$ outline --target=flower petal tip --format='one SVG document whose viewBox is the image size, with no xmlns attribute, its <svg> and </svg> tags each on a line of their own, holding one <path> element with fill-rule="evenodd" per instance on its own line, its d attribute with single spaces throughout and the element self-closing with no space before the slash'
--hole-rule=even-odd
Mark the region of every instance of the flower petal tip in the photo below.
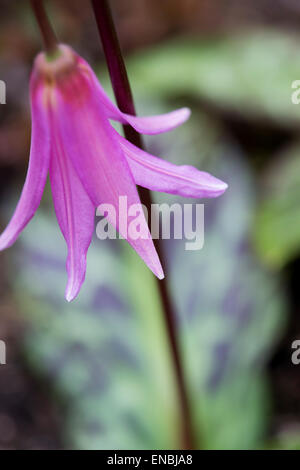
<svg viewBox="0 0 300 470">
<path fill-rule="evenodd" d="M 161 266 L 157 267 L 156 269 L 152 269 L 152 271 L 156 277 L 160 280 L 164 279 L 165 277 L 163 270 Z"/>
<path fill-rule="evenodd" d="M 122 115 L 126 122 L 130 124 L 134 129 L 140 133 L 149 135 L 153 135 L 162 133 L 170 131 L 186 122 L 190 116 L 191 112 L 189 108 L 185 107 L 169 112 L 169 113 L 153 116 L 146 116 L 142 117 L 138 116 L 134 116 L 122 113 Z"/>
<path fill-rule="evenodd" d="M 228 188 L 229 187 L 228 184 L 220 180 L 219 179 L 220 184 L 219 182 L 219 187 L 220 195 L 222 195 Z"/>
<path fill-rule="evenodd" d="M 74 286 L 70 285 L 72 286 L 67 286 L 65 293 L 65 298 L 69 303 L 73 301 L 77 296 L 79 293 L 80 288 L 76 288 L 76 286 L 72 285 Z"/>
<path fill-rule="evenodd" d="M 65 296 L 66 301 L 69 303 L 73 301 L 76 296 L 71 294 L 72 293 L 66 293 Z"/>
<path fill-rule="evenodd" d="M 191 116 L 191 112 L 190 108 L 186 107 L 182 108 L 178 111 L 181 111 L 182 122 L 183 122 L 187 121 L 190 117 Z"/>
<path fill-rule="evenodd" d="M 163 122 L 166 127 L 162 131 L 172 130 L 183 124 L 190 118 L 191 114 L 191 110 L 187 107 L 183 107 L 183 108 L 178 109 L 169 113 L 165 115 L 162 115 L 162 124 Z"/>
<path fill-rule="evenodd" d="M 204 197 L 208 197 L 213 198 L 221 196 L 228 188 L 228 184 L 221 180 L 207 173 L 202 173 L 205 174 L 206 180 L 206 190 L 207 194 L 204 194 L 203 198 Z"/>
</svg>

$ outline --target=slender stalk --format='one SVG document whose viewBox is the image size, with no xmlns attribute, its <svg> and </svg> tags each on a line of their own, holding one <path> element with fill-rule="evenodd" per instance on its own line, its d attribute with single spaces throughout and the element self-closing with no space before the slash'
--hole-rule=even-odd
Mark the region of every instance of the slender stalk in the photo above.
<svg viewBox="0 0 300 470">
<path fill-rule="evenodd" d="M 113 88 L 117 103 L 121 111 L 130 114 L 135 115 L 135 109 L 134 102 L 126 69 L 109 4 L 108 0 L 91 0 L 95 15 L 110 75 Z M 157 280 L 157 284 L 163 308 L 167 332 L 173 361 L 176 380 L 178 388 L 178 392 L 182 425 L 182 445 L 184 449 L 192 449 L 194 446 L 190 411 L 183 369 L 178 342 L 176 320 L 172 303 L 170 298 L 166 280 Z M 130 125 L 123 125 L 124 133 L 127 139 L 140 148 L 144 148 L 143 142 L 141 136 Z M 152 201 L 150 191 L 144 188 L 140 188 L 140 194 L 142 203 L 147 207 L 149 216 L 151 213 L 151 207 Z M 164 254 L 159 240 L 155 240 L 155 245 L 160 258 L 164 265 Z"/>
<path fill-rule="evenodd" d="M 37 21 L 43 39 L 46 52 L 51 55 L 56 51 L 57 47 L 57 38 L 49 20 L 42 0 L 30 0 L 31 6 Z"/>
</svg>

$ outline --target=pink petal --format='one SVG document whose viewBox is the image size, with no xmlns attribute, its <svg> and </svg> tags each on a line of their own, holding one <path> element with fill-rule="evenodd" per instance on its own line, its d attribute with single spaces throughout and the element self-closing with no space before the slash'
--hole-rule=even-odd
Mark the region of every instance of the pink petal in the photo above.
<svg viewBox="0 0 300 470">
<path fill-rule="evenodd" d="M 166 114 L 148 117 L 137 117 L 122 113 L 122 115 L 126 122 L 131 125 L 134 129 L 140 133 L 152 135 L 161 133 L 169 131 L 177 127 L 185 122 L 190 116 L 190 110 L 187 108 L 182 108 Z"/>
<path fill-rule="evenodd" d="M 78 65 L 81 72 L 82 73 L 86 74 L 87 79 L 90 81 L 93 88 L 94 99 L 98 101 L 101 106 L 103 115 L 105 115 L 110 119 L 118 120 L 121 122 L 125 123 L 127 119 L 123 118 L 123 117 L 121 112 L 115 104 L 111 100 L 100 83 L 96 75 L 93 70 L 87 62 L 75 52 L 73 52 L 76 56 Z"/>
<path fill-rule="evenodd" d="M 136 184 L 152 190 L 179 195 L 186 197 L 199 198 L 208 198 L 217 197 L 224 193 L 228 186 L 227 184 L 216 178 L 208 173 L 200 171 L 194 167 L 186 165 L 178 166 L 149 154 L 133 145 L 121 136 L 115 132 L 124 151 Z"/>
<path fill-rule="evenodd" d="M 94 85 L 94 97 L 98 99 L 102 106 L 103 110 L 108 118 L 127 124 L 130 124 L 134 129 L 143 134 L 157 134 L 169 131 L 184 123 L 190 116 L 190 110 L 187 108 L 182 108 L 165 114 L 148 117 L 138 117 L 123 113 L 117 107 L 110 99 L 99 82 L 97 77 L 87 62 L 77 55 L 77 59 L 81 69 L 87 72 Z"/>
<path fill-rule="evenodd" d="M 126 160 L 117 140 L 99 102 L 94 99 L 94 87 L 90 87 L 90 83 L 85 77 L 68 78 L 57 97 L 57 119 L 65 150 L 71 158 L 75 169 L 81 181 L 95 207 L 101 204 L 110 204 L 115 208 L 117 216 L 116 227 L 120 233 L 131 245 L 137 252 L 157 277 L 162 278 L 163 274 L 160 262 L 150 235 L 146 221 L 143 216 L 142 229 L 147 235 L 146 239 L 139 238 L 135 241 L 127 232 L 128 227 L 126 213 L 119 213 L 119 200 L 120 196 L 126 196 L 128 207 L 133 204 L 140 204 L 138 193 Z M 115 220 L 108 219 L 113 225 Z"/>
<path fill-rule="evenodd" d="M 49 166 L 50 150 L 49 121 L 49 117 L 47 107 L 45 100 L 43 84 L 39 82 L 34 72 L 30 84 L 31 98 L 32 132 L 29 165 L 25 182 L 20 199 L 13 215 L 8 225 L 0 237 L 0 251 L 12 245 L 15 241 L 20 233 L 25 227 L 34 215 L 40 203 L 46 181 Z"/>
<path fill-rule="evenodd" d="M 52 141 L 53 147 L 50 164 L 50 178 L 55 209 L 58 221 L 62 232 L 68 246 L 67 268 L 68 276 L 68 281 L 65 293 L 66 300 L 71 301 L 77 296 L 84 281 L 86 269 L 86 257 L 88 248 L 91 242 L 94 228 L 94 221 L 95 209 L 81 183 L 68 157 L 65 153 L 62 143 L 62 138 L 53 121 L 52 132 Z"/>
</svg>

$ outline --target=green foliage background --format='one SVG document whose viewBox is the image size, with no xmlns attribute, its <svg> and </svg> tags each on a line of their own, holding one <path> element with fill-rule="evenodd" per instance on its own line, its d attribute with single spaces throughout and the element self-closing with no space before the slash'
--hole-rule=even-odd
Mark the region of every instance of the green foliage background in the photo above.
<svg viewBox="0 0 300 470">
<path fill-rule="evenodd" d="M 300 447 L 298 434 L 280 436 L 272 443 L 267 436 L 272 413 L 272 397 L 269 390 L 266 367 L 271 354 L 284 332 L 287 319 L 287 308 L 283 269 L 300 252 L 300 170 L 297 131 L 300 120 L 299 108 L 291 103 L 291 82 L 300 77 L 300 56 L 297 38 L 273 30 L 257 30 L 213 40 L 178 40 L 145 50 L 128 59 L 129 74 L 140 114 L 159 113 L 189 103 L 193 112 L 189 123 L 167 135 L 146 138 L 147 148 L 155 154 L 178 163 L 190 163 L 227 181 L 230 187 L 223 197 L 205 203 L 205 243 L 202 251 L 185 251 L 182 241 L 164 241 L 168 258 L 167 273 L 177 312 L 180 338 L 198 445 L 208 449 L 246 449 L 266 447 Z M 152 276 L 124 241 L 93 241 L 88 257 L 87 278 L 79 298 L 70 305 L 64 301 L 66 248 L 55 219 L 49 193 L 34 219 L 23 234 L 16 250 L 10 250 L 9 258 L 16 297 L 28 326 L 23 347 L 28 363 L 38 376 L 45 378 L 63 413 L 65 446 L 73 448 L 126 449 L 179 448 L 179 423 L 176 391 L 159 301 Z M 268 155 L 264 165 L 255 164 L 260 155 L 247 155 L 220 119 L 220 115 L 235 116 L 247 122 L 260 120 L 287 130 L 296 136 L 290 147 Z M 172 196 L 155 193 L 156 202 L 191 202 Z M 106 73 L 100 68 L 101 82 L 109 89 Z"/>
</svg>

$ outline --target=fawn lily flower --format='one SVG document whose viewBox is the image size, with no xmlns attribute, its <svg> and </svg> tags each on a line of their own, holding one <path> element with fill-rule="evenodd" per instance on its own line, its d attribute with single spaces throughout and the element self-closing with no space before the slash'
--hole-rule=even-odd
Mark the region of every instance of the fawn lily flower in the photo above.
<svg viewBox="0 0 300 470">
<path fill-rule="evenodd" d="M 113 205 L 117 215 L 116 220 L 122 220 L 123 214 L 118 214 L 119 196 L 126 196 L 128 204 L 140 204 L 136 184 L 155 190 L 190 197 L 217 197 L 226 190 L 227 185 L 209 174 L 188 166 L 177 166 L 147 153 L 134 146 L 116 132 L 110 124 L 110 119 L 129 124 L 140 133 L 155 134 L 167 131 L 183 123 L 190 116 L 187 107 L 161 116 L 147 117 L 135 117 L 121 112 L 110 100 L 102 88 L 90 66 L 67 45 L 59 45 L 59 54 L 51 60 L 43 53 L 39 54 L 35 61 L 30 83 L 32 123 L 31 149 L 27 176 L 19 202 L 10 222 L 0 237 L 0 250 L 10 247 L 34 215 L 40 203 L 47 177 L 49 172 L 55 210 L 60 228 L 68 246 L 66 299 L 70 301 L 76 297 L 84 280 L 86 268 L 86 255 L 93 235 L 95 208 L 103 203 Z M 158 278 L 163 278 L 163 271 L 145 219 L 142 220 L 143 230 L 150 236 L 133 240 L 126 232 L 126 224 L 109 220 L 109 214 L 108 219 L 131 245 Z"/>
</svg>

